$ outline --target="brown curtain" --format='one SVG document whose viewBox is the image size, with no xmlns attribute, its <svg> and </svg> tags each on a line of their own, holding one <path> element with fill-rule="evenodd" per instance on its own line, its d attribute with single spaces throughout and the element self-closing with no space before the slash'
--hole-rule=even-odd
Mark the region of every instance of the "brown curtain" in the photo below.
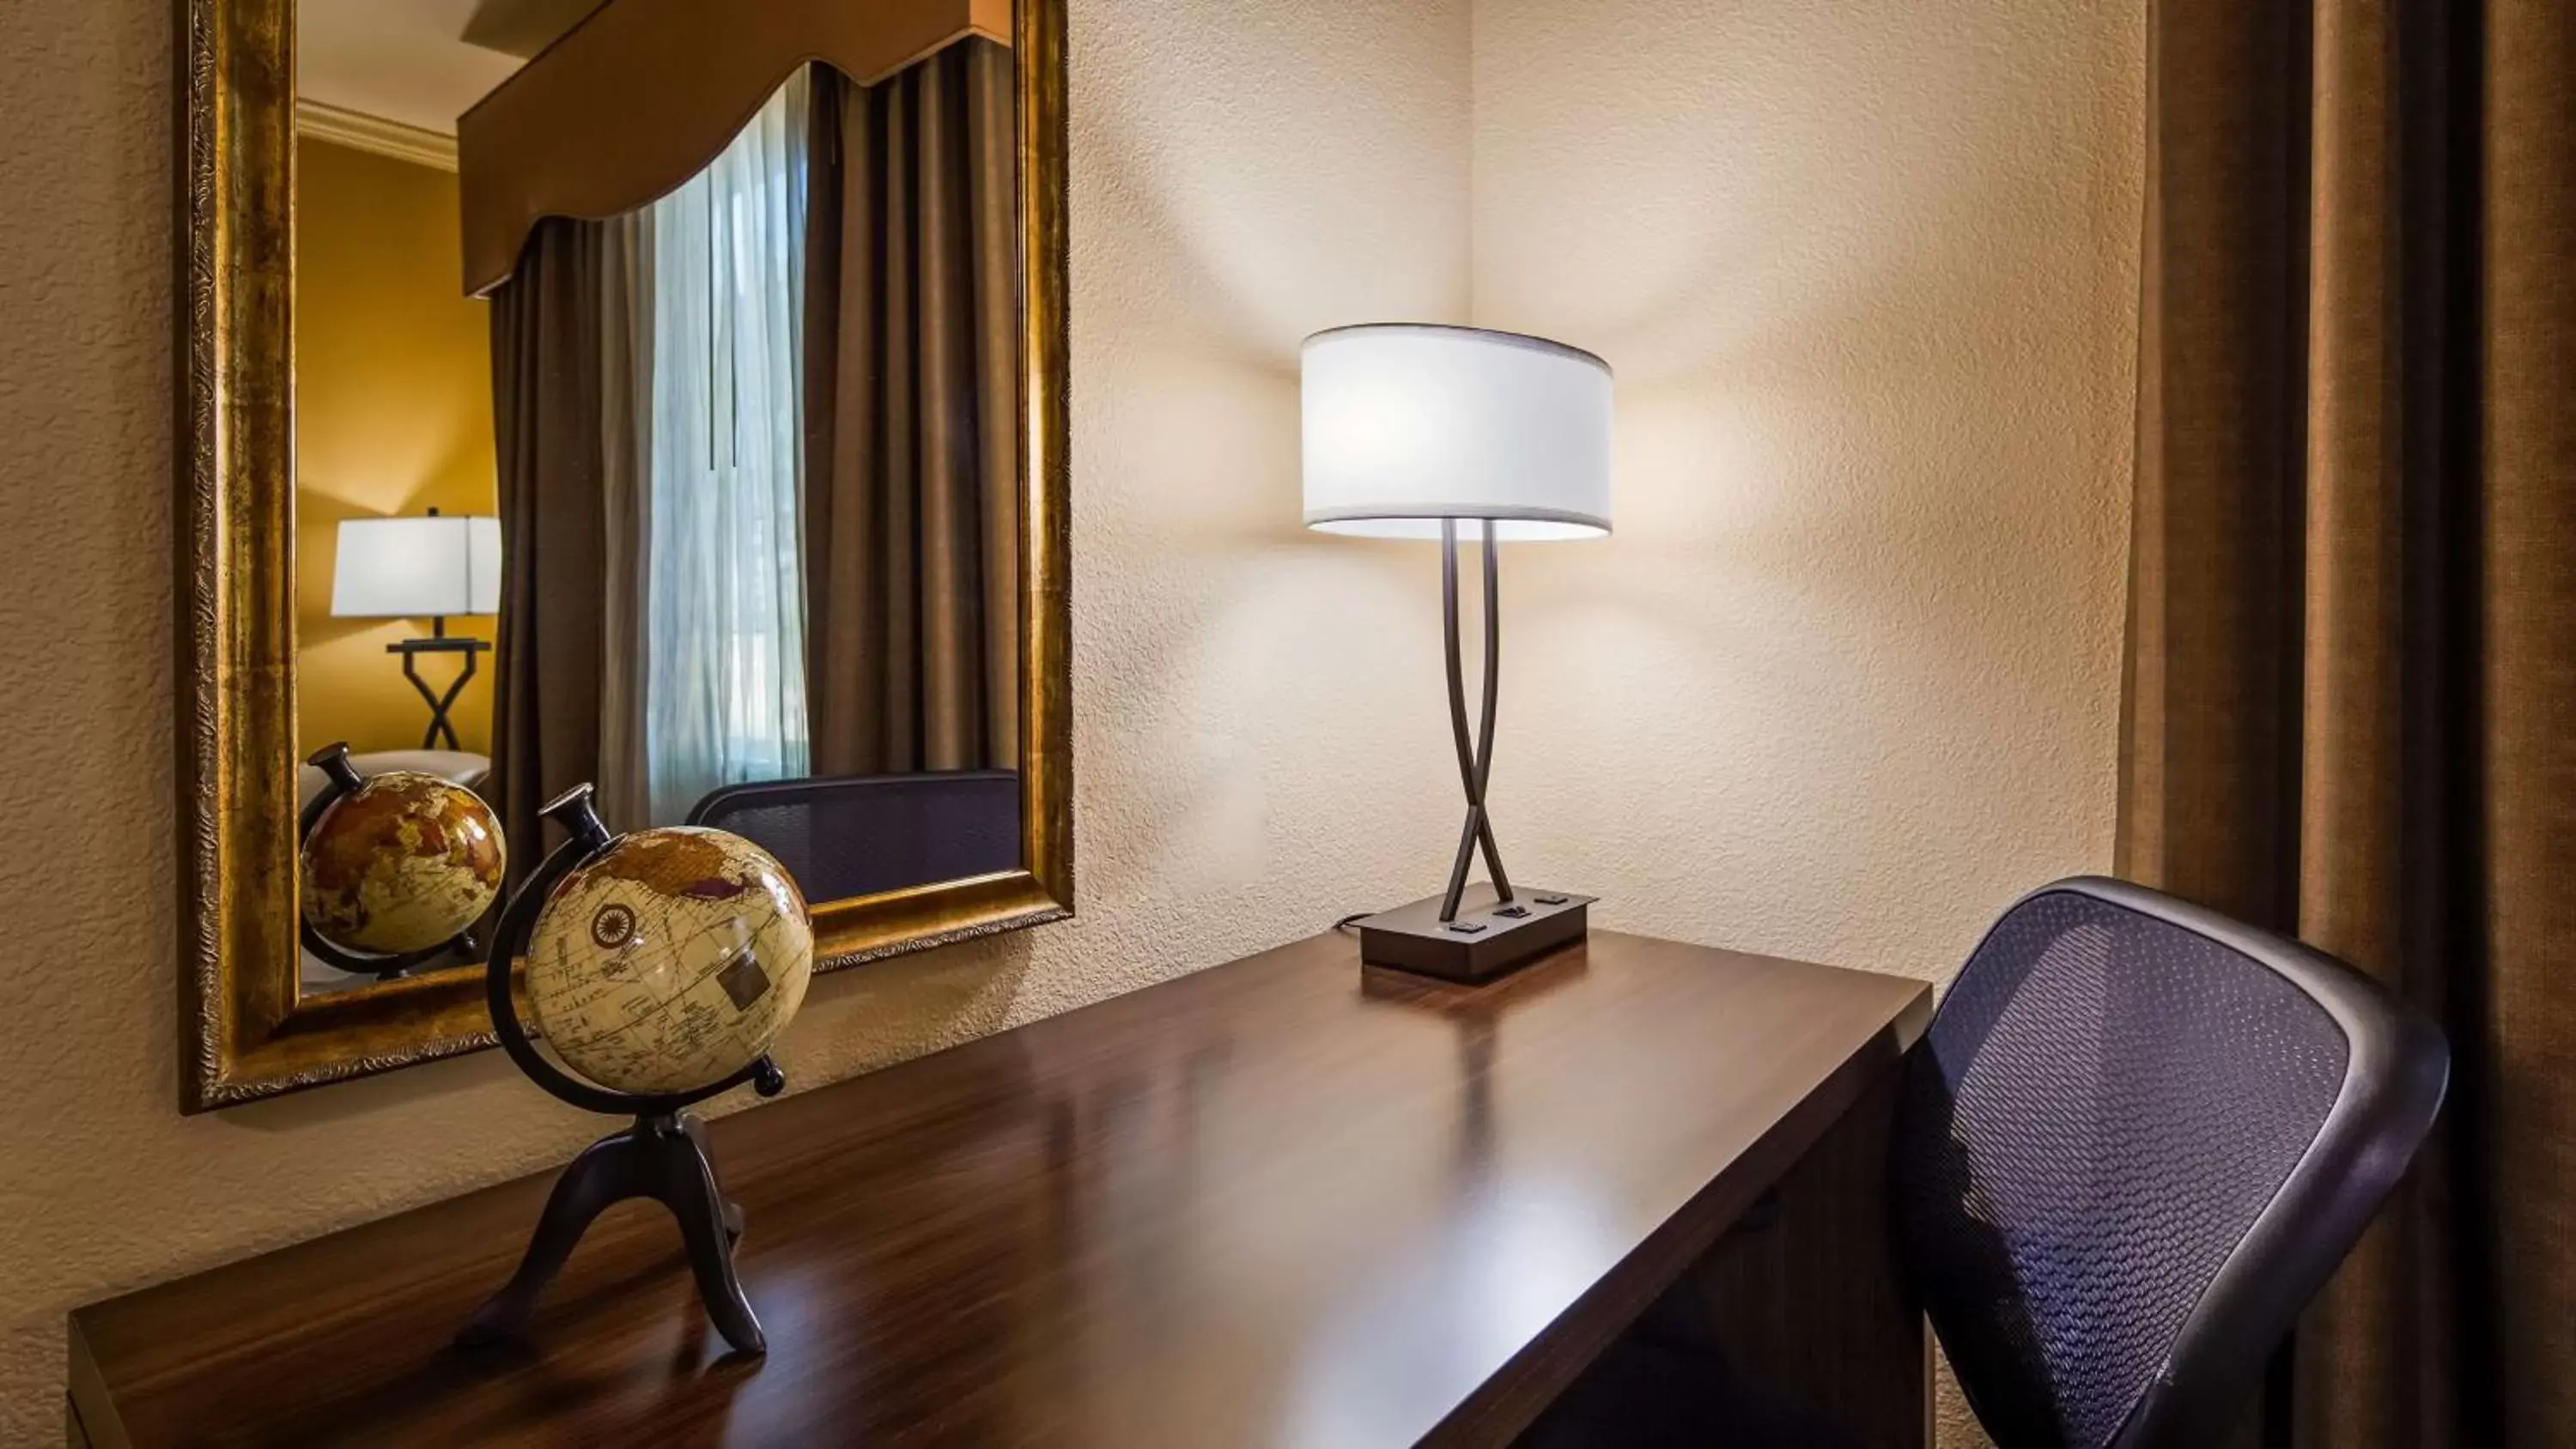
<svg viewBox="0 0 2576 1449">
<path fill-rule="evenodd" d="M 632 222 L 589 223 L 550 218 L 535 230 L 513 276 L 493 293 L 491 307 L 498 487 L 503 543 L 491 796 L 498 804 L 516 881 L 563 836 L 540 822 L 539 808 L 566 788 L 601 779 L 604 678 L 617 623 L 607 617 L 608 523 L 616 471 L 637 469 L 631 394 L 604 381 L 640 374 L 635 362 L 650 352 L 633 330 L 634 309 L 625 303 L 638 275 Z"/>
<path fill-rule="evenodd" d="M 2306 938 L 2386 980 L 2444 1026 L 2455 1054 L 2446 1116 L 2410 1181 L 2303 1322 L 2247 1438 L 2315 1446 L 2543 1446 L 2576 1437 L 2576 1006 L 2576 443 L 2576 8 L 2565 1 L 2157 0 L 2152 12 L 2140 419 L 2119 844 L 2122 873 Z"/>
<path fill-rule="evenodd" d="M 604 223 L 601 305 L 600 510 L 605 529 L 601 575 L 603 582 L 597 776 L 599 809 L 614 830 L 657 823 L 651 811 L 646 723 L 650 556 L 648 510 L 651 404 L 653 381 L 652 227 L 645 212 L 638 212 Z"/>
<path fill-rule="evenodd" d="M 1018 235 L 1015 188 L 1014 66 L 1007 48 L 967 39 L 870 88 L 816 69 L 807 252 L 804 499 L 809 729 L 815 775 L 1019 766 L 1019 556 Z"/>
</svg>

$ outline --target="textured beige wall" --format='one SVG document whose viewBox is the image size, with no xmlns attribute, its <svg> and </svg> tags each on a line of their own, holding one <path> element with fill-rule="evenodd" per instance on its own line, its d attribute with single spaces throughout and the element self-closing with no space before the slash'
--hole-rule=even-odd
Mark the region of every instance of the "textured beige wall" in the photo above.
<svg viewBox="0 0 2576 1449">
<path fill-rule="evenodd" d="M 783 1054 L 798 1089 L 1300 935 L 1385 898 L 1378 881 L 1420 877 L 1451 829 L 1441 718 L 1419 689 L 1437 642 L 1427 560 L 1339 550 L 1297 528 L 1295 345 L 1306 330 L 1380 312 L 1459 317 L 1466 306 L 1467 19 L 1464 0 L 1074 0 L 1075 506 L 1079 922 L 821 980 Z M 0 637 L 0 1089 L 0 1446 L 58 1442 L 62 1314 L 82 1302 L 555 1162 L 603 1127 L 539 1095 L 491 1053 L 207 1118 L 175 1114 L 171 848 L 168 0 L 10 0 L 0 6 Z"/>
<path fill-rule="evenodd" d="M 2032 884 L 2110 863 L 2130 450 L 2144 65 L 2140 7 L 2126 0 L 1845 0 L 1811 6 L 1704 0 L 1475 0 L 1473 314 L 1479 323 L 1559 337 L 1602 352 L 1618 370 L 1616 537 L 1606 543 L 1512 552 L 1497 820 L 1520 875 L 1614 895 L 1599 913 L 1622 927 L 1945 978 L 1995 910 Z M 1954 1396 L 1943 1397 L 1945 1445 L 1978 1442 Z"/>
<path fill-rule="evenodd" d="M 1622 369 L 1620 537 L 1605 545 L 1515 552 L 1497 810 L 1517 872 L 1608 892 L 1610 922 L 1929 974 L 1953 960 L 1982 916 L 2024 883 L 2107 859 L 2136 176 L 2137 35 L 2108 5 L 1781 6 L 1460 0 L 1074 0 L 1076 704 L 1081 921 L 827 978 L 784 1053 L 799 1088 L 1166 977 L 1434 887 L 1454 829 L 1429 550 L 1310 537 L 1297 530 L 1295 343 L 1309 329 L 1377 316 L 1480 321 L 1558 333 L 1607 351 Z M 164 0 L 12 0 L 0 8 L 0 855 L 11 864 L 0 1016 L 0 1444 L 41 1443 L 57 1432 L 61 1316 L 69 1306 L 555 1161 L 599 1126 L 540 1097 L 488 1054 L 204 1119 L 175 1116 L 170 908 L 168 10 Z"/>
<path fill-rule="evenodd" d="M 1565 338 L 1606 355 L 1618 371 L 1616 534 L 1609 542 L 1508 552 L 1506 714 L 1495 790 L 1506 842 L 1521 834 L 1530 878 L 1616 883 L 1604 915 L 1622 925 L 1918 974 L 1944 975 L 1996 908 L 2045 877 L 2109 864 L 2133 388 L 2143 35 L 2132 3 L 1878 0 L 1807 6 L 1677 0 L 1475 0 L 1473 314 L 1478 323 Z"/>
</svg>

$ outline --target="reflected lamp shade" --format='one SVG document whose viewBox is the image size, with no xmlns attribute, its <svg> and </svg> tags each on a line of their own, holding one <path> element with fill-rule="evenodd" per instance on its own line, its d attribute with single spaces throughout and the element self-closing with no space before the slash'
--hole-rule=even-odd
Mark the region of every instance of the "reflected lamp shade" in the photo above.
<svg viewBox="0 0 2576 1449">
<path fill-rule="evenodd" d="M 1431 324 L 1369 324 L 1322 331 L 1306 339 L 1301 358 L 1304 522 L 1319 531 L 1383 538 L 1438 539 L 1443 520 L 1488 520 L 1501 543 L 1596 537 L 1610 532 L 1612 373 L 1603 359 L 1575 347 L 1517 334 Z"/>
<path fill-rule="evenodd" d="M 498 613 L 501 541 L 499 519 L 486 516 L 429 516 L 345 520 L 338 526 L 331 614 L 339 618 L 415 618 Z"/>
</svg>

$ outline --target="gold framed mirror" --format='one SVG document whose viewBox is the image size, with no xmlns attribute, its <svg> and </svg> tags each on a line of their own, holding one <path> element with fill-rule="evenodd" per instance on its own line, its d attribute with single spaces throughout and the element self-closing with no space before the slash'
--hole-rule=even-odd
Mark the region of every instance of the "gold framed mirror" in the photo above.
<svg viewBox="0 0 2576 1449">
<path fill-rule="evenodd" d="M 716 8 L 685 0 L 483 0 L 459 45 L 467 80 L 379 105 L 323 93 L 326 65 L 299 66 L 299 32 L 328 19 L 380 48 L 402 36 L 351 1 L 181 0 L 177 516 L 182 1111 L 201 1111 L 491 1046 L 472 930 L 401 972 L 343 971 L 302 930 L 301 808 L 335 788 L 306 758 L 344 740 L 358 764 L 439 774 L 491 807 L 515 874 L 541 856 L 533 800 L 592 778 L 640 824 L 717 824 L 805 862 L 821 971 L 1072 914 L 1064 0 L 774 0 Z M 982 151 L 1003 225 L 939 221 L 951 193 L 935 143 Z M 416 334 L 352 288 L 381 285 L 396 252 L 418 276 L 446 272 Z M 615 323 L 565 334 L 540 293 L 602 269 L 625 280 L 587 294 Z M 974 292 L 983 347 L 962 364 L 915 300 Z M 487 397 L 422 380 L 443 336 L 468 356 L 482 326 Z M 959 842 L 888 803 L 922 792 L 985 803 Z M 783 196 L 784 261 L 723 226 Z M 397 438 L 443 399 L 488 437 Z M 760 33 L 728 66 L 679 23 Z M 424 166 L 450 173 L 425 211 L 384 188 Z M 776 151 L 731 192 L 724 167 L 765 126 Z M 599 373 L 583 408 L 548 390 L 573 355 Z M 381 367 L 402 407 L 350 405 L 353 382 Z M 932 844 L 880 861 L 844 823 Z M 580 505 L 610 517 L 564 530 L 561 479 L 578 474 Z M 547 610 L 581 598 L 602 621 L 566 632 Z M 690 61 L 639 80 L 618 70 L 660 55 Z M 927 652 L 932 638 L 973 641 L 965 664 Z M 409 20 L 460 8 L 374 0 Z M 929 588 L 965 599 L 930 628 Z M 930 531 L 965 563 L 923 562 Z M 967 393 L 931 395 L 955 371 Z"/>
</svg>

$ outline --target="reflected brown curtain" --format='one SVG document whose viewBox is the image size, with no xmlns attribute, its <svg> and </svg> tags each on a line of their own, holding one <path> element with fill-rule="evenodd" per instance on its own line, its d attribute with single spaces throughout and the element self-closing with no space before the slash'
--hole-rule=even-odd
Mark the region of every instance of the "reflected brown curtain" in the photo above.
<svg viewBox="0 0 2576 1449">
<path fill-rule="evenodd" d="M 2314 942 L 2389 982 L 2444 1026 L 2456 1056 L 2446 1116 L 2411 1179 L 2301 1325 L 2244 1440 L 2326 1446 L 2542 1446 L 2576 1438 L 2576 1023 L 2576 544 L 2576 8 L 2563 1 L 2158 0 L 2152 15 L 2139 445 L 2119 838 L 2121 872 Z"/>
<path fill-rule="evenodd" d="M 600 339 L 602 394 L 600 415 L 603 612 L 597 773 L 598 801 L 603 819 L 619 830 L 651 824 L 646 718 L 649 671 L 647 582 L 651 565 L 648 514 L 651 405 L 654 381 L 653 229 L 643 211 L 604 223 Z"/>
<path fill-rule="evenodd" d="M 875 86 L 862 88 L 818 67 L 814 92 L 807 247 L 805 517 L 809 730 L 816 776 L 1019 766 L 1019 559 L 1018 234 L 1015 187 L 1014 67 L 1008 49 L 973 38 L 951 46 Z"/>
<path fill-rule="evenodd" d="M 516 881 L 562 836 L 540 822 L 541 805 L 575 784 L 601 781 L 604 679 L 610 671 L 613 622 L 607 617 L 608 525 L 614 472 L 638 468 L 630 390 L 603 382 L 640 374 L 636 361 L 650 354 L 634 331 L 635 309 L 626 302 L 638 276 L 632 222 L 590 223 L 551 219 L 536 228 L 513 276 L 492 294 L 491 313 L 499 508 L 504 536 L 496 665 L 492 795 L 500 813 Z"/>
</svg>

